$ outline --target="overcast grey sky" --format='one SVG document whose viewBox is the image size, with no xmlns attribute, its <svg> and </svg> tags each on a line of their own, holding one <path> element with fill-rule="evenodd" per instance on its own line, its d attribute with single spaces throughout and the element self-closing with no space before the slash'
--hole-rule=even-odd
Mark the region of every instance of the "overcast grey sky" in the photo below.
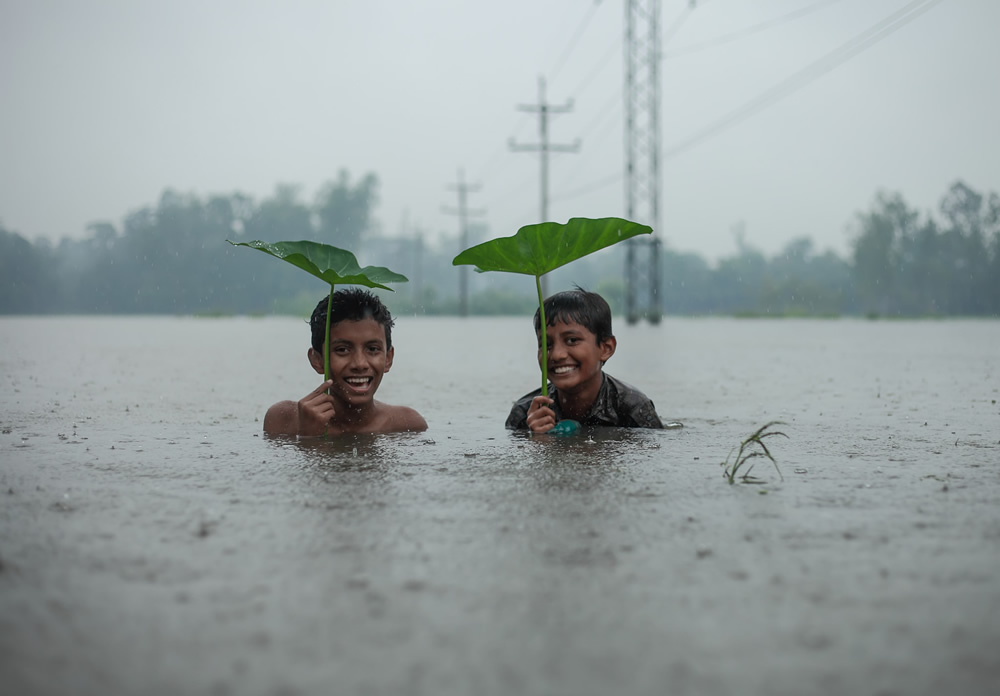
<svg viewBox="0 0 1000 696">
<path fill-rule="evenodd" d="M 395 236 L 419 226 L 430 237 L 457 232 L 458 220 L 441 209 L 458 202 L 449 188 L 463 167 L 467 181 L 483 187 L 468 202 L 485 210 L 491 236 L 504 236 L 539 220 L 539 166 L 537 154 L 509 152 L 507 141 L 538 142 L 538 118 L 515 107 L 537 101 L 539 75 L 547 75 L 549 103 L 573 102 L 573 110 L 549 121 L 552 143 L 582 142 L 579 153 L 552 155 L 549 219 L 624 215 L 623 56 L 624 0 L 420 0 L 198 0 L 0 0 L 0 222 L 28 238 L 82 236 L 88 223 L 105 219 L 117 224 L 129 210 L 156 202 L 165 188 L 201 195 L 239 191 L 261 198 L 279 183 L 300 184 L 304 201 L 343 167 L 354 179 L 373 171 L 382 181 L 377 215 L 382 235 Z M 919 210 L 933 210 L 951 182 L 960 178 L 979 191 L 1000 191 L 999 0 L 701 0 L 693 10 L 686 0 L 661 0 L 664 47 L 662 71 L 662 237 L 670 247 L 715 259 L 735 251 L 733 226 L 743 221 L 747 242 L 771 255 L 795 237 L 811 235 L 819 248 L 846 254 L 853 213 L 868 208 L 878 189 L 898 191 Z M 927 10 L 871 46 L 822 73 L 807 70 L 889 16 L 906 7 Z M 710 130 L 735 114 L 729 128 Z"/>
</svg>

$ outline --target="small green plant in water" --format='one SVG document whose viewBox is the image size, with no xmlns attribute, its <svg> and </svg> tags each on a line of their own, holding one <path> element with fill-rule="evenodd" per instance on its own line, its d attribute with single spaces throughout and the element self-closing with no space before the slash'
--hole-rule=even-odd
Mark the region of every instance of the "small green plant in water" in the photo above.
<svg viewBox="0 0 1000 696">
<path fill-rule="evenodd" d="M 738 448 L 734 447 L 730 452 L 722 466 L 724 466 L 724 476 L 730 484 L 734 484 L 738 473 L 751 458 L 765 457 L 771 461 L 782 481 L 784 479 L 775 460 L 764 441 L 765 438 L 776 436 L 788 437 L 785 433 L 771 429 L 775 426 L 786 424 L 780 421 L 771 421 L 762 426 L 741 442 Z M 743 482 L 756 484 L 763 483 L 763 480 L 749 475 L 756 463 L 751 463 L 740 477 Z M 732 457 L 735 451 L 735 459 Z"/>
<path fill-rule="evenodd" d="M 336 284 L 357 285 L 394 291 L 383 283 L 408 282 L 406 277 L 383 267 L 368 266 L 361 268 L 352 252 L 314 241 L 282 241 L 271 243 L 256 240 L 249 242 L 236 242 L 225 240 L 232 245 L 252 248 L 289 263 L 328 283 L 330 287 L 326 315 L 326 330 L 324 342 L 324 380 L 330 380 L 329 357 L 330 309 Z"/>
</svg>

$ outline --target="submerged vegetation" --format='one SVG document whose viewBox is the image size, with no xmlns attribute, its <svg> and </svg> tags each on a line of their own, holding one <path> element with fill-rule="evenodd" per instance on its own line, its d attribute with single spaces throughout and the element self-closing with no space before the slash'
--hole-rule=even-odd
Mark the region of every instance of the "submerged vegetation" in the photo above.
<svg viewBox="0 0 1000 696">
<path fill-rule="evenodd" d="M 786 425 L 780 421 L 771 421 L 762 426 L 746 438 L 736 447 L 731 450 L 725 461 L 721 464 L 724 468 L 724 476 L 730 484 L 734 484 L 737 476 L 749 460 L 760 457 L 765 457 L 771 461 L 780 478 L 784 479 L 775 459 L 764 441 L 767 438 L 776 436 L 789 437 L 783 432 L 773 430 L 773 426 Z M 763 483 L 763 480 L 750 475 L 756 462 L 748 465 L 739 477 L 743 483 Z"/>
</svg>

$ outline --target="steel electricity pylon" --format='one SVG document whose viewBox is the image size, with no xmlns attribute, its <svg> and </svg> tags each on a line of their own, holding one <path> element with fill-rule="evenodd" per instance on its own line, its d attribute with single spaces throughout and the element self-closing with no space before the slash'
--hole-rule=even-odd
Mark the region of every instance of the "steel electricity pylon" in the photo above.
<svg viewBox="0 0 1000 696">
<path fill-rule="evenodd" d="M 626 155 L 625 180 L 626 210 L 629 219 L 651 226 L 654 234 L 626 241 L 625 296 L 626 319 L 631 325 L 643 318 L 657 324 L 662 316 L 660 289 L 660 154 L 660 87 L 659 64 L 660 55 L 659 0 L 625 0 L 625 131 Z"/>
</svg>

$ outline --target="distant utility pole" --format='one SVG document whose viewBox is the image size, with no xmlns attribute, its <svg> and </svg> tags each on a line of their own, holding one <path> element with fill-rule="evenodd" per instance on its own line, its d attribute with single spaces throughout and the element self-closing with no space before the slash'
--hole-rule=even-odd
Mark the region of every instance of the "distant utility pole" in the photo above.
<svg viewBox="0 0 1000 696">
<path fill-rule="evenodd" d="M 572 99 L 561 106 L 554 106 L 546 103 L 545 88 L 546 84 L 544 77 L 539 76 L 539 100 L 537 104 L 531 105 L 518 105 L 518 110 L 530 112 L 539 114 L 539 124 L 540 142 L 536 144 L 517 144 L 512 137 L 509 142 L 511 151 L 535 151 L 540 152 L 541 170 L 540 182 L 541 188 L 540 211 L 540 222 L 548 222 L 548 160 L 549 152 L 578 152 L 580 145 L 579 138 L 571 145 L 549 143 L 548 134 L 548 114 L 564 113 L 572 110 Z M 547 295 L 546 279 L 542 277 L 541 282 L 543 296 Z"/>
<path fill-rule="evenodd" d="M 409 213 L 408 209 L 403 212 L 401 219 L 399 236 L 400 244 L 398 248 L 401 254 L 405 255 L 409 253 L 412 266 L 412 270 L 408 270 L 411 283 L 407 286 L 410 290 L 412 298 L 412 312 L 415 316 L 423 306 L 423 275 L 422 271 L 423 255 L 423 231 L 416 225 L 410 226 Z"/>
<path fill-rule="evenodd" d="M 458 197 L 458 209 L 443 206 L 444 211 L 450 214 L 455 214 L 459 216 L 460 231 L 459 252 L 463 251 L 468 245 L 468 217 L 483 215 L 486 211 L 482 209 L 472 210 L 467 210 L 467 193 L 477 191 L 482 187 L 478 185 L 470 185 L 465 183 L 463 170 L 459 168 L 458 173 L 458 180 L 456 184 L 447 186 L 449 190 L 457 191 Z M 468 265 L 461 265 L 459 269 L 459 315 L 463 317 L 468 316 Z"/>
<path fill-rule="evenodd" d="M 423 303 L 424 299 L 423 282 L 423 268 L 422 270 L 424 244 L 423 233 L 419 228 L 415 228 L 413 242 L 413 263 L 414 269 L 413 276 L 413 305 L 412 312 L 415 316 L 419 309 L 424 310 Z"/>
</svg>

